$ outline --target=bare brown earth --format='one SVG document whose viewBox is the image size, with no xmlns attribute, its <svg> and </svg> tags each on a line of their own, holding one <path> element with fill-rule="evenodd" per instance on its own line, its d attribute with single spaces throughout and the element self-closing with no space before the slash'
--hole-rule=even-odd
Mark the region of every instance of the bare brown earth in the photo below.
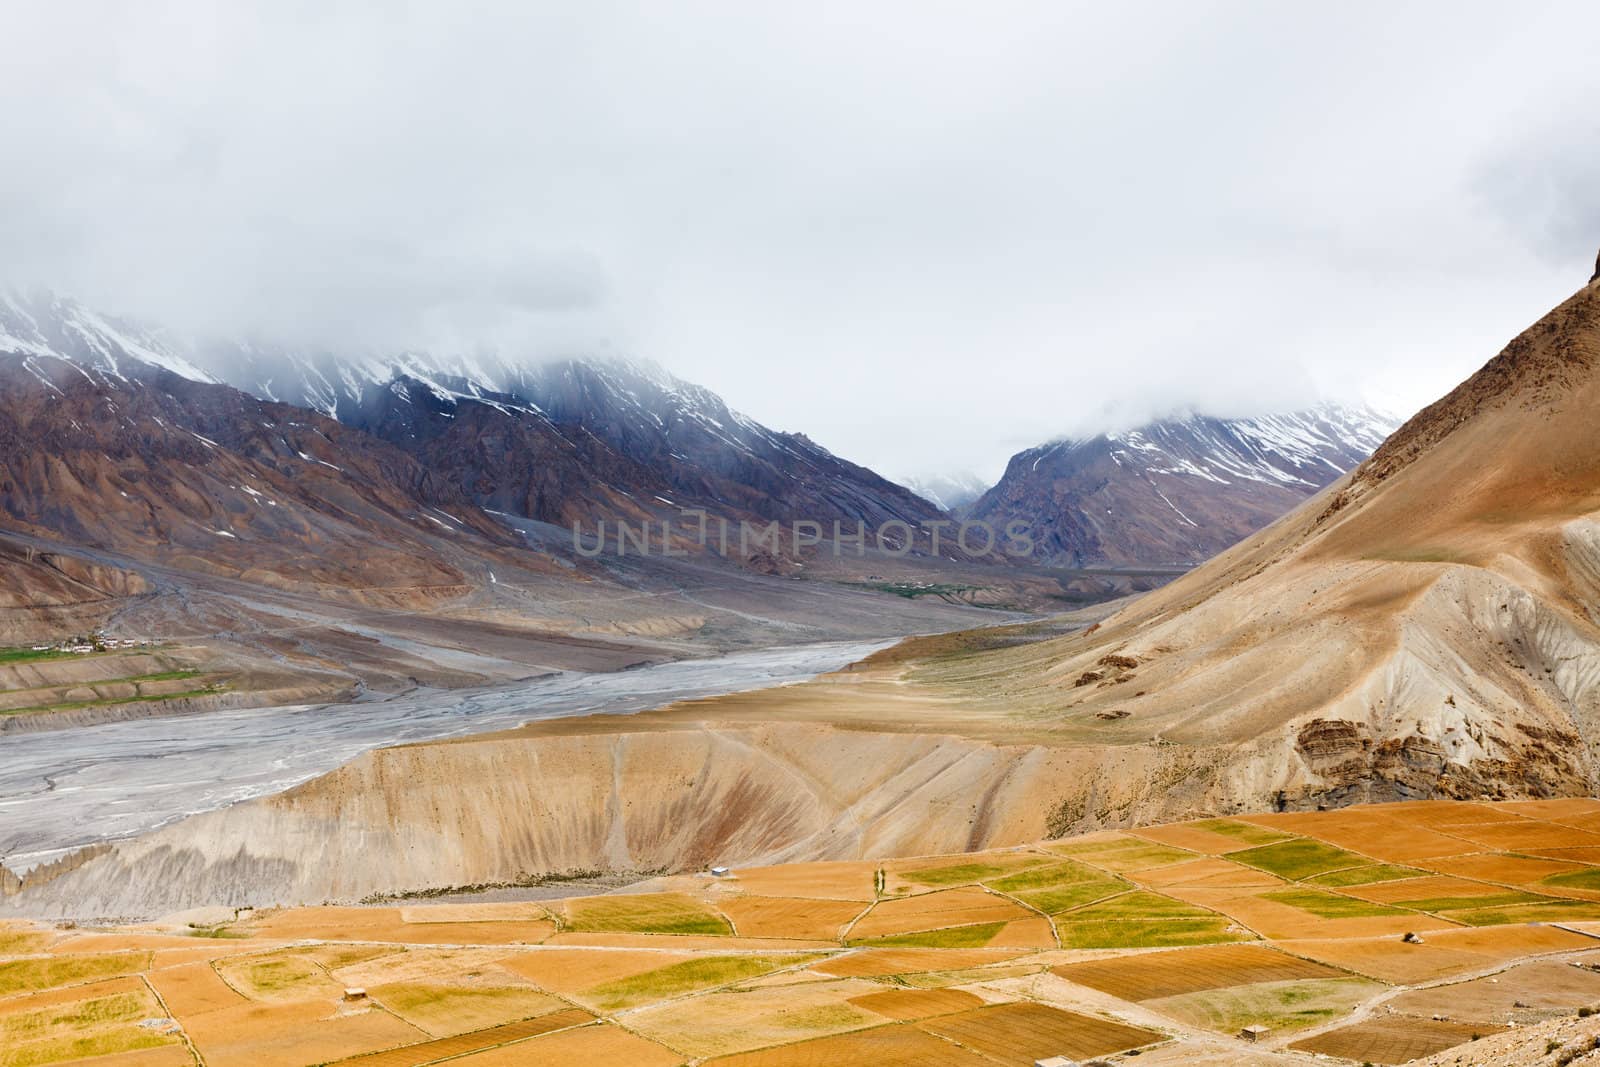
<svg viewBox="0 0 1600 1067">
<path fill-rule="evenodd" d="M 1343 910 L 1370 906 L 1354 889 L 1380 859 L 1344 845 L 1350 814 L 1451 840 L 1451 855 L 1419 854 L 1390 886 L 1413 882 L 1419 894 L 1471 861 L 1487 872 L 1516 868 L 1517 855 L 1481 844 L 1482 827 L 1512 828 L 1573 848 L 1600 818 L 1600 801 L 1498 804 L 1426 802 L 1149 827 L 994 850 L 837 864 L 784 865 L 658 878 L 615 894 L 523 902 L 325 906 L 256 911 L 209 907 L 135 925 L 0 924 L 0 1063 L 135 1065 L 420 1067 L 430 1063 L 762 1067 L 766 1065 L 1022 1067 L 1049 1056 L 1202 1067 L 1404 1062 L 1439 1051 L 1427 1064 L 1557 1064 L 1556 1050 L 1593 1051 L 1597 1026 L 1577 1014 L 1600 1002 L 1600 903 L 1546 880 L 1530 888 L 1563 919 L 1526 921 L 1521 903 L 1462 910 L 1450 899 L 1398 905 L 1420 942 L 1342 930 L 1322 918 L 1330 898 Z M 1225 896 L 1194 918 L 1174 887 L 1193 885 L 1202 882 L 1278 893 L 1306 936 L 1281 939 L 1237 916 Z M 1006 945 L 1006 924 L 979 913 L 979 904 L 1008 914 L 1026 910 L 1045 931 L 1037 944 Z M 1487 876 L 1469 879 L 1478 897 L 1502 896 L 1515 887 Z M 873 927 L 898 933 L 894 944 L 861 937 Z M 1160 843 L 1183 838 L 1208 846 L 1202 853 Z M 1265 1028 L 1256 1041 L 1240 1038 L 1245 1026 Z M 1600 866 L 1578 863 L 1574 869 L 1600 878 Z"/>
</svg>

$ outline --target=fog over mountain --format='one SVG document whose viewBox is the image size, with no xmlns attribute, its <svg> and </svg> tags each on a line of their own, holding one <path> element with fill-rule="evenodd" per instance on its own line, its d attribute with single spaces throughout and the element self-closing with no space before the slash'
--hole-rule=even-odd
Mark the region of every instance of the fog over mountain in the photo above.
<svg viewBox="0 0 1600 1067">
<path fill-rule="evenodd" d="M 1524 327 L 1594 253 L 1600 149 L 1592 103 L 1600 82 L 1591 47 L 1600 13 L 1577 3 L 1336 8 L 1008 3 L 998 10 L 910 5 L 517 5 L 212 5 L 170 2 L 7 5 L 0 222 L 6 280 L 71 294 L 91 307 L 239 339 L 534 360 L 613 353 L 646 359 L 717 390 L 737 409 L 893 475 L 969 468 L 992 481 L 1012 453 L 1063 433 L 1083 435 L 1140 424 L 1183 407 L 1225 417 L 1291 410 L 1327 396 L 1410 412 L 1470 371 L 1475 356 Z"/>
</svg>

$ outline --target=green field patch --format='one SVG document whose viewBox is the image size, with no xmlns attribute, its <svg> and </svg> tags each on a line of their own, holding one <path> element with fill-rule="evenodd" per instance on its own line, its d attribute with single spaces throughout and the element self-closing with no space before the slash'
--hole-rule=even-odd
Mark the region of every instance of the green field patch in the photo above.
<svg viewBox="0 0 1600 1067">
<path fill-rule="evenodd" d="M 1600 902 L 1568 900 L 1554 900 L 1547 903 L 1451 912 L 1448 918 L 1473 926 L 1503 925 L 1542 922 L 1583 922 L 1600 920 Z"/>
<path fill-rule="evenodd" d="M 159 702 L 191 699 L 226 692 L 227 685 L 219 683 L 207 687 L 160 695 L 142 695 L 30 706 L 11 709 L 0 709 L 0 715 L 21 715 L 115 706 L 147 702 Z M 128 679 L 135 682 L 140 679 Z"/>
<path fill-rule="evenodd" d="M 867 940 L 853 940 L 847 943 L 852 946 L 877 947 L 975 948 L 986 946 L 1007 923 L 994 922 L 950 927 L 902 934 Z"/>
<path fill-rule="evenodd" d="M 1021 892 L 1012 894 L 1016 899 L 1047 915 L 1054 915 L 1087 905 L 1129 891 L 1128 883 L 1117 880 L 1106 879 L 1097 881 L 1073 883 L 1051 888 Z"/>
<path fill-rule="evenodd" d="M 126 952 L 96 955 L 72 955 L 14 960 L 0 963 L 0 995 L 56 988 L 136 973 L 149 967 L 153 956 L 147 952 Z"/>
<path fill-rule="evenodd" d="M 1307 838 L 1296 838 L 1228 854 L 1228 859 L 1292 880 L 1300 880 L 1342 869 L 1371 865 L 1371 860 L 1331 845 Z"/>
<path fill-rule="evenodd" d="M 1081 863 L 1067 861 L 1055 863 L 993 879 L 986 883 L 992 888 L 1008 894 L 1072 884 L 1091 883 L 1111 883 L 1126 886 L 1130 884 L 1119 878 L 1109 877 L 1105 873 Z"/>
<path fill-rule="evenodd" d="M 1334 1021 L 1386 987 L 1380 983 L 1360 978 L 1341 978 L 1267 982 L 1191 993 L 1144 1002 L 1146 1006 L 1192 1025 L 1232 1035 L 1249 1025 L 1264 1025 L 1276 1032 L 1293 1031 Z"/>
<path fill-rule="evenodd" d="M 1008 894 L 1045 914 L 1054 914 L 1124 892 L 1131 888 L 1130 883 L 1076 861 L 1064 861 L 1016 873 L 988 882 L 989 887 Z"/>
<path fill-rule="evenodd" d="M 1424 876 L 1427 872 L 1407 867 L 1385 864 L 1374 864 L 1366 866 L 1335 870 L 1307 879 L 1310 884 L 1336 888 L 1363 886 Z"/>
<path fill-rule="evenodd" d="M 1525 904 L 1558 903 L 1554 898 L 1517 891 L 1507 891 L 1470 897 L 1439 897 L 1402 900 L 1394 902 L 1404 907 L 1426 912 L 1441 913 L 1502 907 Z"/>
<path fill-rule="evenodd" d="M 151 996 L 130 992 L 0 1016 L 0 1067 L 32 1067 L 140 1050 L 174 1043 L 179 1038 L 139 1029 L 138 1021 L 163 1014 Z"/>
<path fill-rule="evenodd" d="M 218 967 L 232 984 L 252 999 L 287 999 L 303 991 L 310 991 L 318 987 L 332 987 L 332 981 L 315 961 L 300 951 L 289 951 L 259 956 L 246 956 L 219 962 Z"/>
<path fill-rule="evenodd" d="M 2 647 L 0 651 L 0 665 L 4 665 L 51 660 L 87 657 L 95 653 L 72 653 L 53 648 L 37 651 L 29 647 Z"/>
<path fill-rule="evenodd" d="M 1072 949 L 1183 947 L 1231 942 L 1249 939 L 1247 935 L 1232 929 L 1228 920 L 1217 917 L 1208 919 L 1173 920 L 1161 921 L 1137 920 L 1057 921 L 1057 931 L 1062 947 Z"/>
<path fill-rule="evenodd" d="M 993 862 L 977 861 L 942 867 L 921 868 L 900 873 L 899 877 L 904 880 L 931 886 L 947 886 L 975 884 L 1030 868 L 1046 865 L 1050 862 L 1041 856 L 1020 862 Z"/>
<path fill-rule="evenodd" d="M 1326 919 L 1370 917 L 1407 914 L 1404 909 L 1314 889 L 1296 888 L 1275 891 L 1263 894 L 1262 898 L 1287 905 Z"/>
<path fill-rule="evenodd" d="M 1588 869 L 1553 875 L 1543 879 L 1540 884 L 1556 888 L 1564 888 L 1600 891 L 1600 869 Z"/>
<path fill-rule="evenodd" d="M 1149 891 L 1139 890 L 1112 897 L 1068 912 L 1063 919 L 1072 922 L 1095 920 L 1138 920 L 1157 919 L 1178 920 L 1217 919 L 1215 912 Z"/>
<path fill-rule="evenodd" d="M 1236 840 L 1247 846 L 1268 844 L 1296 839 L 1297 835 L 1274 830 L 1254 824 L 1226 819 L 1211 819 L 1187 824 L 1194 828 Z"/>
<path fill-rule="evenodd" d="M 913 600 L 926 596 L 932 596 L 953 602 L 962 594 L 976 591 L 983 587 L 944 583 L 904 582 L 847 582 L 843 585 L 883 592 Z"/>
<path fill-rule="evenodd" d="M 580 998 L 607 1012 L 670 998 L 693 992 L 734 984 L 791 966 L 801 966 L 822 957 L 818 955 L 738 956 L 714 956 L 682 961 L 651 971 L 612 981 L 590 988 Z"/>
<path fill-rule="evenodd" d="M 566 929 L 583 932 L 623 932 L 669 934 L 731 935 L 734 929 L 725 917 L 690 897 L 680 894 L 640 894 L 642 895 L 577 898 L 567 902 Z"/>
<path fill-rule="evenodd" d="M 1116 872 L 1133 872 L 1167 866 L 1195 858 L 1198 854 L 1172 846 L 1130 837 L 1110 842 L 1098 842 L 1051 846 L 1051 850 L 1060 854 L 1081 858 L 1100 867 Z"/>
</svg>

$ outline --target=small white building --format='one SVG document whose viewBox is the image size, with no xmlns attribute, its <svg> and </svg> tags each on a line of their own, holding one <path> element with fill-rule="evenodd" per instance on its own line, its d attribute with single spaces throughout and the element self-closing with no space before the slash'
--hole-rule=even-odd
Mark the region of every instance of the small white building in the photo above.
<svg viewBox="0 0 1600 1067">
<path fill-rule="evenodd" d="M 731 869 L 725 866 L 714 866 L 710 868 L 710 874 L 715 877 L 722 878 L 731 874 Z"/>
<path fill-rule="evenodd" d="M 1034 1067 L 1079 1067 L 1078 1061 L 1059 1056 L 1034 1061 Z"/>
</svg>

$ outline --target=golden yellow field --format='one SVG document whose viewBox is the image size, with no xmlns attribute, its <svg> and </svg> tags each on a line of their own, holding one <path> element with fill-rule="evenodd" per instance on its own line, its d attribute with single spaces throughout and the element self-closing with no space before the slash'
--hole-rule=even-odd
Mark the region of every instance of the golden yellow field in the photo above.
<svg viewBox="0 0 1600 1067">
<path fill-rule="evenodd" d="M 1600 801 L 1501 804 L 1432 802 L 1335 811 L 1203 820 L 983 853 L 870 863 L 811 864 L 658 879 L 616 893 L 557 901 L 300 908 L 240 916 L 217 928 L 178 923 L 70 929 L 18 922 L 0 926 L 0 1067 L 85 1063 L 97 1067 L 255 1067 L 579 1064 L 872 1067 L 1028 1065 L 1052 1055 L 1084 1060 L 1140 1049 L 1145 1064 L 1399 1062 L 1600 1005 Z M 1248 1045 L 1237 1035 L 1246 1025 L 1266 1028 Z"/>
</svg>

